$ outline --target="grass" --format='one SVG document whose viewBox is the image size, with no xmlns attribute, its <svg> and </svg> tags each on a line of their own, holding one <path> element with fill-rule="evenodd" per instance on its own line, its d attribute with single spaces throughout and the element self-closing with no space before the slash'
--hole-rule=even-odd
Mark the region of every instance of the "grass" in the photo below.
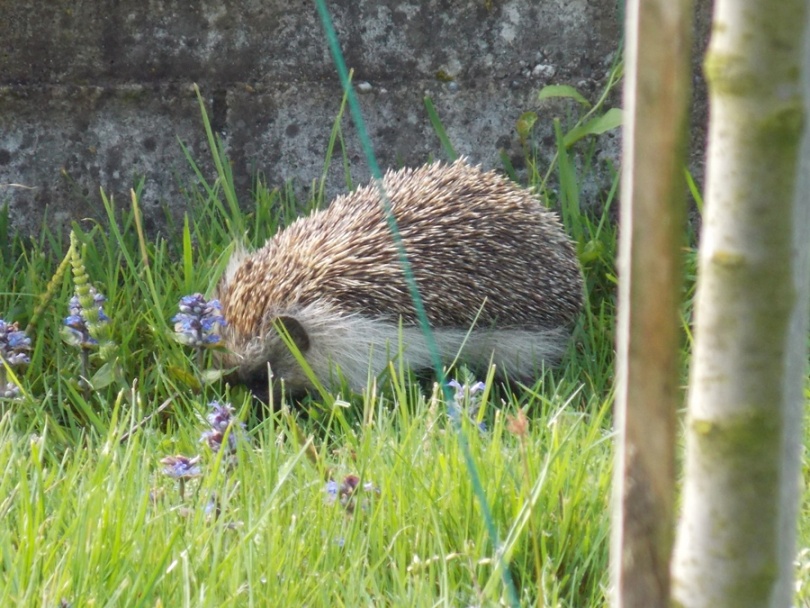
<svg viewBox="0 0 810 608">
<path fill-rule="evenodd" d="M 174 483 L 157 472 L 157 457 L 167 452 L 195 450 L 196 438 L 192 424 L 171 434 L 151 429 L 121 446 L 114 429 L 105 437 L 87 437 L 80 447 L 52 455 L 47 433 L 37 437 L 14 434 L 6 418 L 2 426 L 3 496 L 3 599 L 7 605 L 54 605 L 64 596 L 78 605 L 188 605 L 192 606 L 297 605 L 474 605 L 487 604 L 485 589 L 493 579 L 492 550 L 476 508 L 456 440 L 441 421 L 441 405 L 435 400 L 418 402 L 410 425 L 404 426 L 382 399 L 373 424 L 358 427 L 351 438 L 336 437 L 330 459 L 337 474 L 356 472 L 375 487 L 359 494 L 353 515 L 339 504 L 326 503 L 323 478 L 307 464 L 303 449 L 272 423 L 255 430 L 251 447 L 239 451 L 237 466 L 228 472 L 212 458 L 205 459 L 206 475 L 188 488 L 185 501 L 180 501 Z M 607 408 L 576 412 L 549 400 L 541 414 L 547 422 L 533 423 L 523 439 L 506 432 L 500 415 L 485 438 L 470 434 L 474 454 L 481 467 L 482 482 L 505 535 L 533 497 L 532 516 L 511 545 L 511 566 L 527 600 L 542 592 L 547 606 L 569 596 L 575 605 L 599 605 L 605 565 L 605 498 L 608 488 L 610 446 L 600 425 Z M 222 512 L 217 519 L 205 509 L 214 499 Z"/>
<path fill-rule="evenodd" d="M 313 401 L 300 410 L 257 416 L 248 394 L 205 380 L 194 355 L 173 339 L 172 319 L 181 295 L 211 289 L 236 236 L 256 245 L 307 209 L 323 204 L 323 184 L 316 184 L 308 201 L 297 200 L 290 189 L 273 192 L 257 181 L 250 210 L 240 211 L 223 149 L 208 130 L 219 176 L 212 184 L 202 175 L 185 189 L 193 211 L 170 238 L 148 238 L 141 229 L 137 189 L 126 205 L 105 198 L 107 222 L 74 224 L 81 257 L 92 284 L 107 296 L 110 333 L 117 347 L 112 362 L 119 373 L 89 393 L 77 381 L 79 354 L 59 337 L 73 287 L 70 268 L 59 263 L 68 243 L 45 227 L 38 239 L 26 240 L 9 234 L 7 218 L 0 218 L 1 317 L 31 325 L 31 362 L 22 378 L 24 399 L 3 402 L 0 420 L 0 606 L 76 606 L 492 606 L 509 598 L 461 449 L 439 390 L 413 382 L 405 370 L 396 369 L 362 394 Z M 514 396 L 487 386 L 481 405 L 486 432 L 467 419 L 462 425 L 521 605 L 587 608 L 606 605 L 609 508 L 612 451 L 613 349 L 616 228 L 607 219 L 617 188 L 606 191 L 599 216 L 579 211 L 579 184 L 585 177 L 576 164 L 559 126 L 555 190 L 548 185 L 549 173 L 538 171 L 529 131 L 526 141 L 528 181 L 550 205 L 560 207 L 569 233 L 575 235 L 585 274 L 587 304 L 563 364 Z M 199 442 L 209 400 L 230 401 L 247 424 L 249 441 L 238 441 L 235 455 L 227 458 Z M 175 454 L 200 455 L 199 474 L 181 482 L 164 474 L 161 459 Z M 328 165 L 343 140 L 338 116 L 326 155 Z M 333 496 L 328 480 L 345 487 L 354 475 L 360 480 L 355 493 Z M 807 602 L 808 557 L 800 571 L 799 599 Z M 694 284 L 694 250 L 687 251 L 688 301 Z M 800 546 L 810 547 L 810 527 L 802 523 Z M 94 371 L 104 362 L 91 359 Z"/>
</svg>

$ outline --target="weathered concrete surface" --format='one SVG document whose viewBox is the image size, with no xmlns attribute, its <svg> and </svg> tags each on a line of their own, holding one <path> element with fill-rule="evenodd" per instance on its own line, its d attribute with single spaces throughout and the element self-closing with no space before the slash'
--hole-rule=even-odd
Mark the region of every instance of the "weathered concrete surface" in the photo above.
<svg viewBox="0 0 810 608">
<path fill-rule="evenodd" d="M 37 233 L 45 216 L 52 226 L 88 216 L 102 217 L 99 187 L 114 195 L 119 204 L 128 204 L 128 189 L 144 176 L 143 205 L 148 228 L 160 227 L 166 206 L 178 214 L 185 208 L 181 188 L 194 177 L 177 141 L 185 142 L 208 176 L 214 178 L 192 82 L 199 82 L 215 129 L 224 139 L 243 202 L 247 203 L 252 173 L 259 169 L 272 186 L 293 178 L 305 186 L 320 175 L 329 134 L 341 102 L 340 86 L 312 0 L 226 0 L 191 2 L 180 0 L 122 0 L 103 7 L 95 1 L 0 0 L 0 202 L 9 202 L 13 225 L 25 233 Z M 522 112 L 532 109 L 540 114 L 536 134 L 542 154 L 551 154 L 550 119 L 560 113 L 560 105 L 538 104 L 535 93 L 546 83 L 569 83 L 593 99 L 602 86 L 622 31 L 615 0 L 333 0 L 329 5 L 349 66 L 355 69 L 355 82 L 368 82 L 372 88 L 360 98 L 381 166 L 421 163 L 444 154 L 424 110 L 423 95 L 430 94 L 457 150 L 488 166 L 499 166 L 499 148 L 518 160 L 522 155 L 514 124 Z M 348 117 L 343 122 L 354 180 L 364 180 L 369 173 Z M 617 162 L 618 137 L 605 137 L 596 163 Z M 345 187 L 341 168 L 335 167 L 327 189 L 331 195 Z"/>
</svg>

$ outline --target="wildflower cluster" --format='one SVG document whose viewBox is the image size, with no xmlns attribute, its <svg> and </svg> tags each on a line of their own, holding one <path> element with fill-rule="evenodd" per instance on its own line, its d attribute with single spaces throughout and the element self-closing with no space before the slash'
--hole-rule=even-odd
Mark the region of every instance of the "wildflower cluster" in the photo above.
<svg viewBox="0 0 810 608">
<path fill-rule="evenodd" d="M 115 369 L 113 364 L 116 346 L 108 336 L 110 319 L 105 313 L 103 307 L 106 297 L 87 284 L 77 284 L 76 293 L 69 301 L 69 314 L 63 320 L 62 338 L 68 344 L 79 349 L 81 370 L 79 384 L 85 394 L 85 398 L 89 397 L 91 389 L 99 389 L 113 382 Z M 90 356 L 95 351 L 106 364 L 90 379 Z"/>
<path fill-rule="evenodd" d="M 20 330 L 17 323 L 8 323 L 0 318 L 0 398 L 7 399 L 13 399 L 20 396 L 20 387 L 15 383 L 7 380 L 6 365 L 13 370 L 21 368 L 31 362 L 28 353 L 31 349 L 31 341 L 24 331 Z"/>
<path fill-rule="evenodd" d="M 480 408 L 480 397 L 475 396 L 486 387 L 483 382 L 476 382 L 470 385 L 465 384 L 463 385 L 456 380 L 452 380 L 447 384 L 456 391 L 452 399 L 448 404 L 448 416 L 456 423 L 460 422 L 462 415 L 466 409 L 466 415 L 483 433 L 487 430 L 484 422 L 477 422 L 477 415 Z"/>
<path fill-rule="evenodd" d="M 89 287 L 89 305 L 83 304 L 78 295 L 74 295 L 69 302 L 69 314 L 64 320 L 64 326 L 63 335 L 66 342 L 72 346 L 78 347 L 84 350 L 94 350 L 99 344 L 97 336 L 101 327 L 109 322 L 109 318 L 105 313 L 102 307 L 107 298 L 102 294 L 96 291 L 93 287 Z"/>
<path fill-rule="evenodd" d="M 73 231 L 70 237 L 71 243 L 69 255 L 75 289 L 75 293 L 69 303 L 69 315 L 64 319 L 63 337 L 67 343 L 80 348 L 83 354 L 83 372 L 86 372 L 86 365 L 89 351 L 98 348 L 100 357 L 105 363 L 115 358 L 115 345 L 109 337 L 109 317 L 104 313 L 103 304 L 107 299 L 92 286 L 84 262 L 84 247 L 80 248 L 78 239 Z"/>
<path fill-rule="evenodd" d="M 221 403 L 217 401 L 213 401 L 208 404 L 211 409 L 206 419 L 211 428 L 202 433 L 201 439 L 215 454 L 223 449 L 225 457 L 230 457 L 236 454 L 237 442 L 246 440 L 245 423 L 238 420 L 235 416 L 235 410 L 230 403 Z"/>
<path fill-rule="evenodd" d="M 178 480 L 179 484 L 179 493 L 182 501 L 184 497 L 186 480 L 197 477 L 202 476 L 202 471 L 199 465 L 200 456 L 196 456 L 192 458 L 181 455 L 164 457 L 160 462 L 164 465 L 163 473 L 168 476 Z"/>
<path fill-rule="evenodd" d="M 218 328 L 226 325 L 226 321 L 221 314 L 221 306 L 217 299 L 207 300 L 200 292 L 191 295 L 183 296 L 179 303 L 179 313 L 172 318 L 177 340 L 182 344 L 196 348 L 212 346 L 220 342 L 221 338 L 216 332 Z"/>
<path fill-rule="evenodd" d="M 235 416 L 235 410 L 231 404 L 213 401 L 209 403 L 210 411 L 206 417 L 209 428 L 202 433 L 200 441 L 206 445 L 214 454 L 222 451 L 224 459 L 228 466 L 233 466 L 237 448 L 237 444 L 241 441 L 249 441 L 245 430 L 246 425 Z M 181 500 L 184 496 L 185 484 L 187 480 L 201 476 L 203 472 L 200 455 L 189 457 L 182 455 L 164 457 L 160 462 L 164 467 L 162 473 L 178 481 Z"/>
<path fill-rule="evenodd" d="M 61 335 L 64 341 L 69 345 L 79 349 L 81 369 L 78 384 L 84 394 L 85 399 L 89 398 L 91 391 L 101 389 L 115 381 L 125 384 L 118 360 L 117 346 L 110 336 L 110 318 L 105 314 L 103 306 L 106 298 L 92 286 L 84 262 L 84 247 L 81 247 L 75 233 L 71 232 L 71 245 L 68 255 L 74 283 L 74 296 L 69 300 L 68 316 L 64 318 Z M 91 377 L 89 364 L 91 353 L 104 363 Z"/>
<path fill-rule="evenodd" d="M 355 501 L 356 495 L 360 487 L 360 478 L 356 475 L 351 474 L 346 476 L 340 484 L 333 480 L 329 480 L 326 484 L 325 490 L 327 494 L 326 500 L 327 504 L 333 504 L 338 501 L 346 510 L 350 514 L 354 512 L 356 506 Z M 369 492 L 379 493 L 379 489 L 374 486 L 372 482 L 367 482 L 362 485 L 362 490 Z M 360 504 L 363 509 L 367 508 L 367 501 Z"/>
<path fill-rule="evenodd" d="M 168 476 L 177 479 L 186 479 L 200 476 L 202 473 L 200 466 L 199 467 L 200 456 L 196 456 L 191 458 L 181 455 L 164 457 L 160 462 L 164 465 L 163 473 Z"/>
<path fill-rule="evenodd" d="M 31 341 L 24 331 L 19 329 L 18 323 L 8 323 L 0 318 L 0 356 L 10 367 L 16 367 L 30 363 L 30 359 L 27 353 L 31 350 Z"/>
</svg>

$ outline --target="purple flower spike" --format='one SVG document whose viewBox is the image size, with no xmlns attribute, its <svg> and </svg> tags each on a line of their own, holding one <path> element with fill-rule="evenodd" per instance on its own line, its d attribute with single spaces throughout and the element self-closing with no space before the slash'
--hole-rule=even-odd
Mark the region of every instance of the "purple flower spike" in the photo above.
<svg viewBox="0 0 810 608">
<path fill-rule="evenodd" d="M 448 416 L 455 422 L 459 422 L 462 414 L 466 408 L 466 415 L 478 428 L 482 432 L 486 432 L 487 428 L 484 422 L 477 422 L 477 413 L 480 407 L 480 397 L 473 397 L 478 393 L 484 389 L 486 385 L 482 382 L 476 382 L 470 385 L 465 384 L 463 385 L 456 380 L 452 380 L 447 384 L 456 391 L 452 399 L 448 404 Z M 465 409 L 465 400 L 469 402 Z"/>
<path fill-rule="evenodd" d="M 230 403 L 221 403 L 217 401 L 212 401 L 208 404 L 212 411 L 205 417 L 213 429 L 224 431 L 234 419 L 235 410 Z"/>
<path fill-rule="evenodd" d="M 206 417 L 211 429 L 202 433 L 201 441 L 207 444 L 211 450 L 216 453 L 223 448 L 228 455 L 235 454 L 238 441 L 247 439 L 245 431 L 246 425 L 235 417 L 235 410 L 230 403 L 221 403 L 213 400 L 209 405 L 211 410 Z M 227 442 L 223 444 L 227 433 Z"/>
<path fill-rule="evenodd" d="M 18 323 L 9 323 L 0 318 L 0 399 L 18 399 L 22 393 L 20 388 L 16 383 L 9 381 L 5 366 L 12 368 L 20 368 L 31 362 L 28 354 L 31 350 L 31 340 L 24 331 L 20 330 Z"/>
<path fill-rule="evenodd" d="M 99 343 L 92 335 L 87 320 L 87 312 L 83 307 L 78 296 L 74 295 L 70 298 L 68 306 L 69 314 L 63 321 L 64 326 L 63 333 L 64 338 L 70 345 L 78 347 L 84 350 L 91 350 L 97 347 Z M 109 317 L 104 312 L 103 307 L 106 297 L 102 294 L 97 292 L 94 288 L 90 288 L 93 296 L 93 305 L 98 311 L 98 322 L 94 327 L 102 326 L 110 321 Z"/>
<path fill-rule="evenodd" d="M 220 343 L 221 337 L 215 332 L 220 328 L 228 324 L 221 313 L 221 305 L 217 299 L 209 300 L 199 293 L 181 297 L 179 304 L 179 313 L 173 317 L 175 336 L 178 341 L 185 345 L 197 348 L 204 348 Z"/>
<path fill-rule="evenodd" d="M 30 359 L 27 353 L 31 351 L 31 340 L 24 331 L 20 330 L 18 323 L 8 323 L 0 318 L 0 359 L 4 360 L 10 367 L 18 367 L 29 363 Z"/>
</svg>

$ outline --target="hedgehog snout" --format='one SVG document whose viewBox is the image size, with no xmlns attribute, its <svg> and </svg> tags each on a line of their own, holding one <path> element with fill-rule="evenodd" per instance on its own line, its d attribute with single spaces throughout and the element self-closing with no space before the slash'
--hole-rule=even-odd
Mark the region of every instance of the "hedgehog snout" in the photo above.
<svg viewBox="0 0 810 608">
<path fill-rule="evenodd" d="M 269 368 L 266 366 L 254 368 L 249 370 L 240 370 L 237 374 L 238 383 L 242 385 L 249 390 L 254 397 L 264 403 L 269 403 L 269 391 L 270 387 L 269 378 Z"/>
<path fill-rule="evenodd" d="M 296 358 L 291 351 L 288 342 L 303 355 L 310 349 L 310 339 L 308 333 L 295 317 L 284 315 L 275 318 L 266 324 L 266 329 L 263 336 L 254 338 L 243 348 L 242 365 L 228 378 L 231 382 L 244 386 L 258 399 L 265 403 L 269 403 L 270 392 L 270 380 L 272 380 L 274 402 L 280 401 L 282 386 L 289 393 L 294 395 L 304 392 L 309 384 Z"/>
</svg>

